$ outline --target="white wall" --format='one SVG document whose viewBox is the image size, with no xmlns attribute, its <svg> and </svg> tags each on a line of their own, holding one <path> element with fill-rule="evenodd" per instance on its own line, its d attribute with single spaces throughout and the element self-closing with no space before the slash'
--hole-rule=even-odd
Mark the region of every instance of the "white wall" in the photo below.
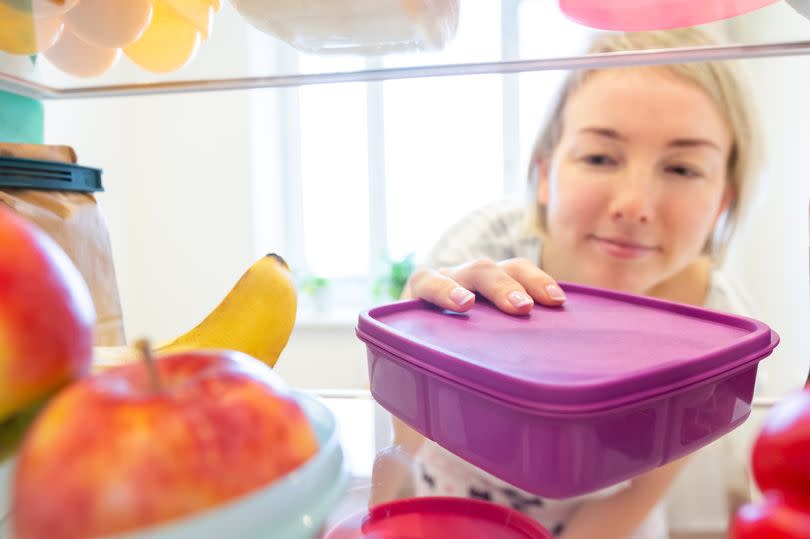
<svg viewBox="0 0 810 539">
<path fill-rule="evenodd" d="M 761 198 L 756 205 L 750 219 L 730 253 L 729 270 L 746 286 L 755 307 L 755 316 L 769 324 L 780 334 L 782 341 L 772 357 L 762 363 L 761 379 L 763 392 L 770 396 L 779 396 L 802 385 L 810 367 L 810 240 L 810 164 L 807 159 L 810 130 L 810 104 L 807 99 L 810 88 L 810 56 L 749 60 L 743 63 L 751 78 L 755 101 L 761 116 L 765 146 L 765 166 L 761 186 Z M 730 25 L 731 36 L 739 41 L 760 43 L 807 38 L 810 34 L 810 21 L 798 16 L 785 2 L 779 2 L 757 13 L 737 19 Z"/>
</svg>

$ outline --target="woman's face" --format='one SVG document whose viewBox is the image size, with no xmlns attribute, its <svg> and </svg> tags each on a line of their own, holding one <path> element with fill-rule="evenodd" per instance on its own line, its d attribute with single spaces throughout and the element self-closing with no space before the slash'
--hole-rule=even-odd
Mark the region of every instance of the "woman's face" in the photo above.
<svg viewBox="0 0 810 539">
<path fill-rule="evenodd" d="M 643 294 L 680 272 L 696 260 L 729 198 L 727 166 L 732 141 L 730 131 L 711 99 L 692 83 L 665 72 L 624 69 L 594 73 L 569 98 L 564 110 L 562 136 L 548 163 L 539 163 L 538 201 L 547 206 L 547 227 L 549 235 L 543 254 L 554 258 L 555 278 Z"/>
</svg>

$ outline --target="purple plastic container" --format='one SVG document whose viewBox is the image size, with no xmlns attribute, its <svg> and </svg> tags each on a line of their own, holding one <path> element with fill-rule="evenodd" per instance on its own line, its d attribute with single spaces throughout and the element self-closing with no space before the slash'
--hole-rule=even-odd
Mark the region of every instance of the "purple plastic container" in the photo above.
<svg viewBox="0 0 810 539">
<path fill-rule="evenodd" d="M 562 308 L 535 307 L 528 317 L 510 316 L 481 299 L 464 315 L 442 310 L 419 300 L 403 301 L 374 308 L 360 315 L 356 335 L 367 344 L 371 390 L 376 401 L 411 427 L 463 459 L 512 484 L 541 496 L 557 498 L 577 496 L 624 480 L 697 450 L 741 424 L 749 415 L 758 363 L 778 345 L 778 335 L 762 322 L 680 304 L 572 284 L 561 284 L 568 298 Z"/>
</svg>

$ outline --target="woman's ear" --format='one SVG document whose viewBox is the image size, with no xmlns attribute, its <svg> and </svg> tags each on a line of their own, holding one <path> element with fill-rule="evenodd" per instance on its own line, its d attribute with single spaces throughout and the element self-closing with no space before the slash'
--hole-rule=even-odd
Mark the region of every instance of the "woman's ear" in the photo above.
<svg viewBox="0 0 810 539">
<path fill-rule="evenodd" d="M 712 225 L 712 229 L 716 228 L 717 225 L 722 216 L 727 214 L 728 210 L 733 206 L 737 196 L 737 189 L 729 182 L 726 187 L 715 217 Z"/>
<path fill-rule="evenodd" d="M 536 190 L 537 203 L 543 205 L 548 205 L 549 199 L 549 189 L 550 160 L 547 158 L 542 158 L 535 161 L 534 169 Z"/>
</svg>

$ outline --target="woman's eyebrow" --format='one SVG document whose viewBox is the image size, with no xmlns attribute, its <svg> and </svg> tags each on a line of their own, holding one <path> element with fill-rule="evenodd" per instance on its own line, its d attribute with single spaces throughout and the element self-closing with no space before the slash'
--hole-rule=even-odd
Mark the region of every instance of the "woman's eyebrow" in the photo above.
<svg viewBox="0 0 810 539">
<path fill-rule="evenodd" d="M 681 148 L 688 147 L 701 147 L 701 146 L 713 148 L 718 151 L 722 151 L 719 145 L 712 141 L 707 139 L 695 138 L 685 138 L 683 139 L 676 139 L 668 143 L 668 146 Z"/>
<path fill-rule="evenodd" d="M 679 138 L 671 141 L 666 145 L 669 147 L 684 148 L 699 147 L 703 146 L 713 148 L 719 151 L 722 151 L 718 144 L 708 139 L 700 138 Z M 578 130 L 579 133 L 587 133 L 611 139 L 622 141 L 626 141 L 627 138 L 614 129 L 610 128 L 595 126 L 586 126 Z"/>
<path fill-rule="evenodd" d="M 586 126 L 578 130 L 579 133 L 588 133 L 603 137 L 623 141 L 627 139 L 615 130 L 611 128 L 602 127 L 596 126 Z"/>
</svg>

